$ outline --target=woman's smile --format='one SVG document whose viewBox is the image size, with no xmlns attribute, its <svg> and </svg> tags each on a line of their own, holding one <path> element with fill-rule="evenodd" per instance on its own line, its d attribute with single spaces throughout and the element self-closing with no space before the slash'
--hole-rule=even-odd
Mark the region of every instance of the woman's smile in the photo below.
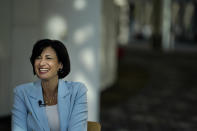
<svg viewBox="0 0 197 131">
<path fill-rule="evenodd" d="M 48 73 L 49 69 L 45 68 L 39 68 L 39 74 L 44 74 Z"/>
</svg>

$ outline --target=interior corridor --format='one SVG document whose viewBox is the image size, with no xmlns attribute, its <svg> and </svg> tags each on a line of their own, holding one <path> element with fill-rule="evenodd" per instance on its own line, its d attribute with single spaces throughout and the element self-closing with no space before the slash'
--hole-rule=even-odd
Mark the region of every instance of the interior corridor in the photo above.
<svg viewBox="0 0 197 131">
<path fill-rule="evenodd" d="M 123 49 L 122 56 L 119 62 L 118 74 L 118 78 L 115 85 L 102 93 L 101 98 L 101 117 L 102 131 L 196 131 L 197 129 L 196 122 L 197 124 L 197 67 L 197 53 L 181 52 L 173 52 L 163 53 L 159 51 L 136 50 L 127 47 Z"/>
</svg>

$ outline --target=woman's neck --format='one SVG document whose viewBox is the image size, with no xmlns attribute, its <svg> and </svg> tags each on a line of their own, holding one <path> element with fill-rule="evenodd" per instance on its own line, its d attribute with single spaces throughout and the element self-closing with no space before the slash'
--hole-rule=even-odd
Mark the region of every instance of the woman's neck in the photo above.
<svg viewBox="0 0 197 131">
<path fill-rule="evenodd" d="M 57 79 L 49 80 L 42 80 L 41 84 L 43 89 L 43 93 L 48 96 L 53 96 L 56 92 L 57 94 L 58 84 L 58 77 Z"/>
</svg>

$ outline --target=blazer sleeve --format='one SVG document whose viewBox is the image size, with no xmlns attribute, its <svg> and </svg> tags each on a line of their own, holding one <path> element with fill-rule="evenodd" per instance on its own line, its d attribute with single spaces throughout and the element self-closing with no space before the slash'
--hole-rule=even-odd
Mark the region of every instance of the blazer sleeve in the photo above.
<svg viewBox="0 0 197 131">
<path fill-rule="evenodd" d="M 88 116 L 87 99 L 87 89 L 84 84 L 80 83 L 80 87 L 76 95 L 76 97 L 72 112 L 69 123 L 68 130 L 69 131 L 87 131 L 87 122 Z"/>
<path fill-rule="evenodd" d="M 24 102 L 24 98 L 21 96 L 23 96 L 22 93 L 17 90 L 17 88 L 15 88 L 14 91 L 14 99 L 12 111 L 12 131 L 27 131 L 27 122 L 26 124 L 27 112 L 26 107 Z"/>
</svg>

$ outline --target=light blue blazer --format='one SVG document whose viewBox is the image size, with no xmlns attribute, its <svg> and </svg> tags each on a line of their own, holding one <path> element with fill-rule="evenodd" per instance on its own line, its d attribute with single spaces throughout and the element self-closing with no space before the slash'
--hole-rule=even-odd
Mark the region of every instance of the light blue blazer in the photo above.
<svg viewBox="0 0 197 131">
<path fill-rule="evenodd" d="M 16 87 L 14 90 L 14 101 L 12 111 L 12 131 L 50 131 L 49 125 L 48 124 L 48 120 L 45 111 L 45 107 L 40 107 L 38 103 L 39 99 L 43 101 L 42 89 L 40 80 L 38 80 L 38 81 L 21 85 Z M 66 82 L 60 79 L 58 83 L 58 108 L 60 123 L 60 131 L 87 131 L 87 118 L 88 114 L 87 107 L 87 90 L 85 86 L 81 83 L 77 82 Z"/>
</svg>

